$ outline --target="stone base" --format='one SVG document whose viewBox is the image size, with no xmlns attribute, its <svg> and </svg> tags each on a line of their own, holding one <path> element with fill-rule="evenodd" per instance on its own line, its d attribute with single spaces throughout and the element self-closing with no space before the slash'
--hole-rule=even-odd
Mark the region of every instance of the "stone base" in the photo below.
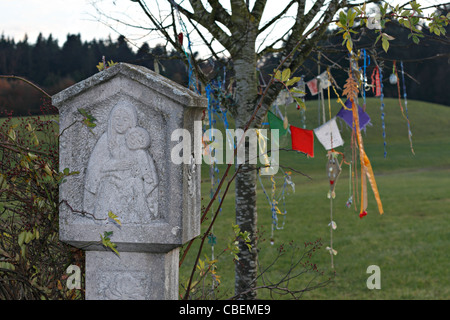
<svg viewBox="0 0 450 320">
<path fill-rule="evenodd" d="M 109 251 L 86 251 L 86 300 L 178 300 L 179 252 L 179 247 L 166 253 L 120 252 L 120 257 Z"/>
</svg>

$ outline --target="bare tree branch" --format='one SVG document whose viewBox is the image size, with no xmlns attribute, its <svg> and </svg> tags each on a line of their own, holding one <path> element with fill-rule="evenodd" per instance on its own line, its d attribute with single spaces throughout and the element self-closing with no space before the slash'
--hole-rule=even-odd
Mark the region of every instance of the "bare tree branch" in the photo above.
<svg viewBox="0 0 450 320">
<path fill-rule="evenodd" d="M 44 95 L 49 98 L 51 98 L 51 95 L 37 85 L 35 84 L 29 80 L 25 79 L 25 78 L 13 75 L 0 75 L 0 78 L 9 79 L 13 79 L 22 81 L 30 85 L 39 91 Z"/>
<path fill-rule="evenodd" d="M 191 5 L 194 9 L 194 13 L 192 13 L 183 7 L 179 5 L 173 0 L 168 0 L 177 10 L 189 19 L 197 22 L 207 29 L 216 39 L 218 41 L 229 51 L 232 46 L 232 42 L 230 38 L 214 21 L 218 21 L 224 24 L 228 29 L 229 20 L 220 17 L 219 11 L 212 11 L 215 13 L 208 13 L 201 2 L 197 0 L 190 0 Z M 216 19 L 217 16 L 220 19 Z M 141 2 L 141 0 L 138 1 Z"/>
<path fill-rule="evenodd" d="M 251 12 L 252 16 L 257 20 L 255 21 L 260 21 L 263 14 L 264 10 L 266 6 L 267 0 L 256 0 L 256 1 L 253 8 Z"/>
<path fill-rule="evenodd" d="M 272 18 L 272 19 L 259 29 L 259 35 L 276 22 L 284 15 L 285 15 L 287 11 L 291 8 L 293 4 L 294 4 L 299 0 L 291 0 L 291 1 L 279 14 Z M 255 5 L 256 7 L 256 4 Z"/>
</svg>

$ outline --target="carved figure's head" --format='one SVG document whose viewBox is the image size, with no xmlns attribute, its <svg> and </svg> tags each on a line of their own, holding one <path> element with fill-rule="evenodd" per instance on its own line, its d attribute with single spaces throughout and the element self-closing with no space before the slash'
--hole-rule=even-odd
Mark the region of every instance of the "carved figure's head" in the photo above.
<svg viewBox="0 0 450 320">
<path fill-rule="evenodd" d="M 135 127 L 137 124 L 137 115 L 134 107 L 128 103 L 122 101 L 116 104 L 116 106 L 112 110 L 109 118 L 111 129 L 120 134 L 126 133 L 128 129 Z"/>
<path fill-rule="evenodd" d="M 150 145 L 150 136 L 148 132 L 148 131 L 143 128 L 139 127 L 135 127 L 130 129 L 127 133 L 125 138 L 128 148 L 132 150 L 141 149 L 145 149 L 149 147 Z"/>
</svg>

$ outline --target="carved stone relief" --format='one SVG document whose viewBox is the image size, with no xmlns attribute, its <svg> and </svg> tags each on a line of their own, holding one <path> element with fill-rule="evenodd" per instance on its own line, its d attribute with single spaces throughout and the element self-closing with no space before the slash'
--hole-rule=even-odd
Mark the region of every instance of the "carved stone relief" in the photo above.
<svg viewBox="0 0 450 320">
<path fill-rule="evenodd" d="M 106 130 L 97 141 L 89 159 L 84 188 L 84 211 L 92 213 L 97 218 L 107 217 L 109 210 L 118 216 L 122 223 L 146 224 L 160 218 L 158 211 L 158 188 L 159 180 L 153 160 L 148 151 L 150 144 L 150 136 L 147 130 L 138 126 L 136 107 L 129 102 L 121 100 L 113 107 L 109 115 Z"/>
<path fill-rule="evenodd" d="M 111 271 L 106 274 L 102 274 L 98 282 L 98 292 L 99 296 L 102 296 L 109 300 L 141 300 L 147 298 L 146 295 L 148 291 L 147 287 L 150 281 L 149 277 L 142 272 L 130 272 L 126 273 L 122 272 L 113 272 Z"/>
</svg>

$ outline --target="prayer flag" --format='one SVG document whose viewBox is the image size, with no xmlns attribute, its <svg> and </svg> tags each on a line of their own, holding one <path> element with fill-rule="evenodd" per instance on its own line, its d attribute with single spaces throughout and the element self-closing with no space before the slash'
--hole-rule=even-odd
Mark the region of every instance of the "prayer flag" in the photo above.
<svg viewBox="0 0 450 320">
<path fill-rule="evenodd" d="M 345 106 L 349 109 L 345 109 L 343 106 L 340 110 L 336 115 L 337 116 L 341 118 L 347 123 L 350 128 L 353 128 L 353 119 L 352 104 L 350 100 L 345 101 Z M 359 122 L 360 130 L 364 129 L 366 125 L 370 123 L 370 118 L 368 114 L 358 105 L 358 110 Z"/>
<path fill-rule="evenodd" d="M 344 143 L 340 134 L 340 132 L 336 123 L 336 119 L 335 117 L 330 120 L 314 130 L 314 132 L 318 140 L 319 140 L 326 150 L 330 150 L 337 147 L 342 146 Z"/>
<path fill-rule="evenodd" d="M 296 127 L 291 125 L 290 127 L 292 144 L 292 149 L 302 152 L 306 154 L 311 157 L 314 157 L 314 136 L 313 131 Z"/>
<path fill-rule="evenodd" d="M 317 94 L 318 92 L 318 83 L 317 78 L 315 78 L 307 82 L 307 85 L 310 91 L 313 96 Z"/>
<path fill-rule="evenodd" d="M 319 85 L 320 89 L 325 89 L 332 85 L 331 84 L 328 74 L 328 71 L 326 71 L 324 72 L 318 76 L 317 77 L 319 81 Z"/>
<path fill-rule="evenodd" d="M 279 131 L 279 136 L 283 136 L 287 134 L 287 128 L 284 127 L 284 122 L 269 110 L 268 113 L 268 117 L 269 125 L 270 129 L 278 129 Z"/>
</svg>

